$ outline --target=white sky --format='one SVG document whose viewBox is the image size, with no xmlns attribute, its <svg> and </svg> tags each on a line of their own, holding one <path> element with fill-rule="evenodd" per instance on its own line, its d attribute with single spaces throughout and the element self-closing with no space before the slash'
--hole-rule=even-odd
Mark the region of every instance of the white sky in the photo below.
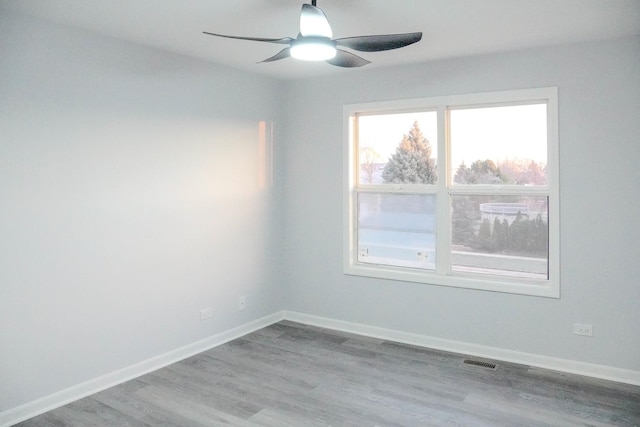
<svg viewBox="0 0 640 427">
<path fill-rule="evenodd" d="M 537 162 L 546 163 L 547 153 L 546 104 L 451 110 L 451 146 L 452 166 L 454 171 L 463 160 L 468 167 L 476 160 L 492 159 L 497 163 L 505 158 L 514 159 L 531 159 Z M 437 121 L 436 112 L 418 112 L 414 113 L 390 114 L 370 116 L 359 116 L 360 147 L 372 146 L 381 156 L 381 163 L 386 161 L 395 151 L 403 136 L 408 133 L 416 119 L 424 135 L 432 145 L 434 158 L 437 153 Z"/>
</svg>

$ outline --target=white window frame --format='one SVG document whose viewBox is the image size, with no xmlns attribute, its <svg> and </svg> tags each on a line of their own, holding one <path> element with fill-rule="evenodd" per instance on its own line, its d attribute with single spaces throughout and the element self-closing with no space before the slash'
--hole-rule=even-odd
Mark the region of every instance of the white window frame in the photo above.
<svg viewBox="0 0 640 427">
<path fill-rule="evenodd" d="M 558 133 L 558 91 L 556 87 L 539 88 L 413 99 L 348 105 L 344 106 L 344 171 L 343 266 L 345 274 L 428 284 L 555 298 L 560 298 L 560 235 Z M 428 194 L 435 194 L 437 205 L 436 270 L 429 270 L 362 263 L 358 262 L 357 251 L 357 194 L 368 190 L 357 187 L 359 168 L 356 150 L 356 117 L 360 114 L 375 114 L 398 113 L 412 111 L 438 111 L 437 152 L 438 178 L 436 185 L 412 186 L 410 190 Z M 548 224 L 549 228 L 548 279 L 529 279 L 458 272 L 452 270 L 450 265 L 451 241 L 451 217 L 449 197 L 456 194 L 540 195 L 548 197 Z M 514 185 L 477 185 L 461 188 L 451 184 L 451 167 L 447 139 L 449 134 L 447 116 L 449 108 L 528 104 L 541 101 L 547 103 L 547 185 L 534 188 Z M 391 189 L 385 185 L 384 192 L 406 191 L 409 186 L 395 185 Z M 381 191 L 373 186 L 369 186 L 369 191 Z"/>
</svg>

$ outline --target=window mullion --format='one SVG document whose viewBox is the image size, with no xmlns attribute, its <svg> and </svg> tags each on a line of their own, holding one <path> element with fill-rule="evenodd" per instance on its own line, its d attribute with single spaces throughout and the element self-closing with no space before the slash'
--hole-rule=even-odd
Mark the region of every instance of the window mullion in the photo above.
<svg viewBox="0 0 640 427">
<path fill-rule="evenodd" d="M 450 270 L 451 242 L 451 226 L 450 197 L 448 191 L 450 175 L 449 170 L 450 166 L 448 137 L 449 133 L 448 120 L 448 113 L 446 107 L 443 106 L 437 109 L 438 132 L 437 151 L 438 155 L 437 164 L 442 166 L 438 172 L 437 191 L 437 222 L 436 245 L 436 274 L 448 274 Z"/>
</svg>

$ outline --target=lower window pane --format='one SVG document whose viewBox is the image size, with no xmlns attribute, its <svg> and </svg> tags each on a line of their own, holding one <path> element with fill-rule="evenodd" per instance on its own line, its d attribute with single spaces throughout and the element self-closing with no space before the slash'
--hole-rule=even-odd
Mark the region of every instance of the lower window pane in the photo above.
<svg viewBox="0 0 640 427">
<path fill-rule="evenodd" d="M 466 272 L 536 279 L 548 279 L 548 197 L 496 196 L 452 196 L 452 245 L 451 262 L 453 271 Z"/>
<path fill-rule="evenodd" d="M 436 201 L 434 195 L 410 194 L 359 193 L 357 201 L 358 211 L 358 228 L 357 232 L 358 250 L 358 262 L 365 263 L 419 268 L 424 269 L 435 269 L 435 259 Z"/>
</svg>

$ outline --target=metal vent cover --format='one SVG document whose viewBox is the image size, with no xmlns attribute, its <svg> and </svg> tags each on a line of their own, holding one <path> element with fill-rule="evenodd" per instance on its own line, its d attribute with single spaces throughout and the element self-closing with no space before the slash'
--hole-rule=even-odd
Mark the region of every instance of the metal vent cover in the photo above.
<svg viewBox="0 0 640 427">
<path fill-rule="evenodd" d="M 481 367 L 489 369 L 495 370 L 497 366 L 495 363 L 486 362 L 475 360 L 470 359 L 466 359 L 462 361 L 464 364 Z"/>
</svg>

